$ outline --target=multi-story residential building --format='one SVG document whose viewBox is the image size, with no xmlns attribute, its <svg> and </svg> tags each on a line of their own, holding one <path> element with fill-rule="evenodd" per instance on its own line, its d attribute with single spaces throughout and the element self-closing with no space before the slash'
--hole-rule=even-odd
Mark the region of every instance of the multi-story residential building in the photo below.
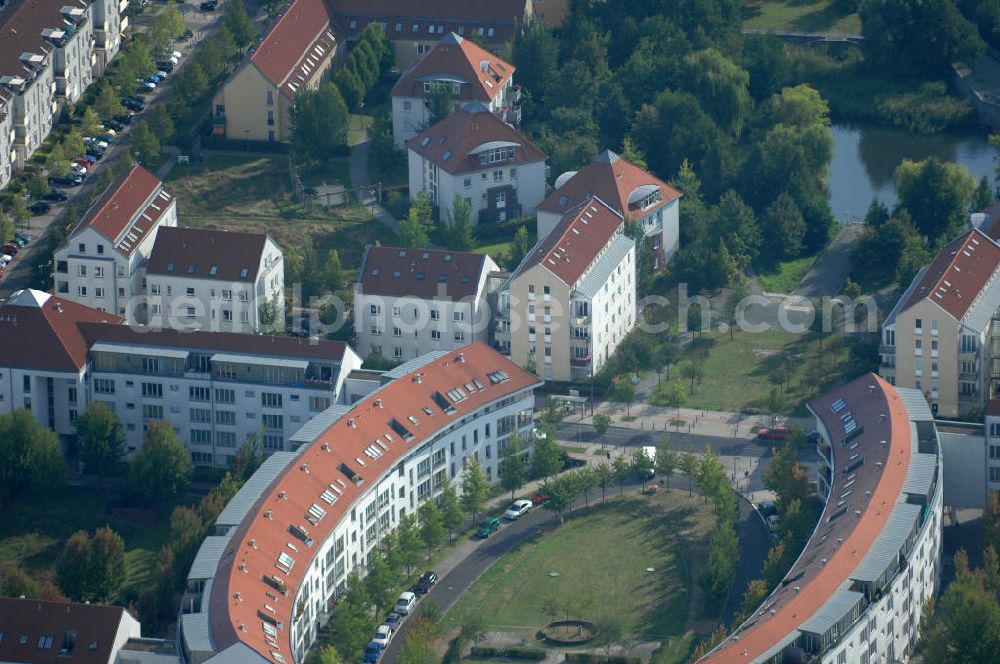
<svg viewBox="0 0 1000 664">
<path fill-rule="evenodd" d="M 994 337 L 993 329 L 1000 302 L 1000 247 L 979 229 L 971 229 L 946 245 L 930 264 L 919 271 L 885 320 L 882 330 L 880 375 L 896 386 L 914 388 L 926 394 L 934 412 L 940 416 L 953 418 L 975 407 L 982 407 L 995 393 L 994 381 L 1000 374 L 995 366 Z"/>
<path fill-rule="evenodd" d="M 283 324 L 284 302 L 284 268 L 282 251 L 269 235 L 208 229 L 164 228 L 158 233 L 146 270 L 146 298 L 148 305 L 148 324 L 154 327 L 190 330 L 219 331 L 257 334 L 275 329 Z M 271 309 L 272 321 L 266 318 L 265 304 Z"/>
<path fill-rule="evenodd" d="M 561 26 L 569 14 L 570 8 L 570 0 L 533 0 L 534 15 L 549 25 L 554 26 Z"/>
<path fill-rule="evenodd" d="M 452 32 L 464 37 L 473 38 L 494 54 L 498 54 L 511 43 L 519 28 L 533 17 L 533 0 L 495 0 L 491 2 L 468 2 L 464 0 L 445 0 L 415 3 L 410 0 L 337 0 L 331 3 L 338 36 L 348 41 L 354 41 L 369 23 L 374 22 L 382 26 L 394 47 L 395 67 L 402 72 L 430 49 L 446 34 Z"/>
<path fill-rule="evenodd" d="M 937 593 L 941 570 L 943 481 L 941 448 L 931 411 L 919 390 L 895 388 L 874 374 L 866 374 L 809 403 L 819 434 L 818 490 L 824 506 L 817 528 L 781 584 L 735 632 L 701 660 L 702 664 L 812 662 L 819 664 L 908 662 L 918 641 L 922 610 Z"/>
<path fill-rule="evenodd" d="M 425 355 L 383 375 L 380 387 L 351 407 L 332 408 L 315 419 L 293 437 L 300 446 L 296 454 L 281 454 L 267 460 L 224 509 L 215 523 L 215 534 L 202 544 L 188 576 L 180 623 L 180 643 L 187 661 L 219 664 L 223 662 L 300 664 L 328 618 L 333 601 L 344 591 L 347 574 L 362 573 L 375 546 L 398 525 L 403 516 L 416 513 L 422 503 L 437 498 L 448 481 L 459 482 L 469 458 L 479 459 L 487 476 L 494 479 L 511 433 L 518 430 L 523 440 L 531 441 L 534 390 L 541 382 L 481 343 L 455 351 Z"/>
<path fill-rule="evenodd" d="M 190 332 L 125 325 L 122 318 L 38 291 L 18 291 L 0 310 L 0 413 L 26 407 L 66 443 L 76 434 L 73 422 L 78 413 L 95 400 L 105 401 L 119 416 L 124 424 L 128 454 L 140 448 L 148 422 L 166 419 L 189 446 L 195 464 L 227 466 L 246 437 L 260 434 L 267 452 L 287 449 L 291 434 L 314 415 L 339 402 L 345 376 L 362 365 L 359 357 L 343 342 L 218 332 Z"/>
<path fill-rule="evenodd" d="M 556 188 L 538 207 L 537 223 L 539 239 L 547 236 L 558 223 L 566 211 L 575 207 L 592 195 L 599 197 L 628 220 L 637 220 L 644 230 L 647 244 L 653 255 L 653 270 L 662 270 L 679 247 L 679 204 L 681 193 L 647 171 L 632 164 L 610 150 L 605 150 L 581 170 L 562 174 L 556 181 Z"/>
<path fill-rule="evenodd" d="M 303 90 L 317 88 L 327 77 L 338 49 L 338 43 L 331 28 L 328 10 L 324 0 L 292 0 L 256 46 L 250 49 L 241 63 L 215 96 L 213 102 L 213 132 L 231 139 L 262 141 L 289 141 L 293 130 L 292 113 L 296 96 Z"/>
<path fill-rule="evenodd" d="M 13 171 L 21 169 L 48 134 L 62 103 L 74 103 L 120 48 L 121 35 L 128 23 L 124 13 L 129 0 L 15 0 L 0 10 L 0 113 L 0 188 L 9 182 Z"/>
<path fill-rule="evenodd" d="M 114 181 L 92 205 L 55 251 L 54 281 L 55 293 L 65 299 L 127 318 L 132 323 L 144 324 L 148 321 L 145 300 L 145 269 L 160 228 L 177 226 L 176 199 L 164 189 L 162 183 L 155 175 L 138 165 Z"/>
<path fill-rule="evenodd" d="M 536 206 L 544 199 L 546 169 L 544 152 L 479 102 L 469 102 L 459 110 L 407 141 L 410 195 L 425 192 L 443 219 L 452 214 L 455 196 L 460 196 L 472 206 L 472 223 L 499 221 L 534 214 Z"/>
<path fill-rule="evenodd" d="M 513 126 L 518 126 L 520 119 L 520 89 L 513 86 L 514 66 L 485 50 L 470 40 L 450 32 L 402 75 L 392 90 L 393 136 L 397 147 L 405 147 L 405 142 L 428 127 L 431 118 L 430 99 L 432 91 L 450 90 L 455 103 L 462 104 L 472 101 L 480 102 L 496 115 Z"/>
<path fill-rule="evenodd" d="M 547 380 L 566 381 L 582 379 L 598 373 L 636 321 L 636 264 L 634 243 L 624 232 L 624 218 L 600 199 L 593 197 L 565 213 L 559 224 L 535 246 L 501 288 L 493 338 L 497 348 L 519 365 L 536 372 Z"/>
<path fill-rule="evenodd" d="M 409 360 L 432 351 L 455 349 L 476 341 L 488 341 L 492 316 L 487 301 L 487 282 L 490 274 L 499 270 L 495 262 L 486 254 L 433 249 L 415 249 L 367 246 L 354 292 L 354 312 L 356 347 L 365 358 L 374 352 L 394 361 Z"/>
</svg>

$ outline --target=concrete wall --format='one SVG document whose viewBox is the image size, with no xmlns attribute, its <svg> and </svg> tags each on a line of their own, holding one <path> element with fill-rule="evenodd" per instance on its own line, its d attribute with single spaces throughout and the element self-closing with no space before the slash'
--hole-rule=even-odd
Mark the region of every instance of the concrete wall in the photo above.
<svg viewBox="0 0 1000 664">
<path fill-rule="evenodd" d="M 982 433 L 977 434 L 950 432 L 942 431 L 939 427 L 939 437 L 942 448 L 944 471 L 944 504 L 949 507 L 964 508 L 981 508 L 985 505 L 986 482 L 986 466 L 984 462 L 986 455 L 986 442 Z"/>
</svg>

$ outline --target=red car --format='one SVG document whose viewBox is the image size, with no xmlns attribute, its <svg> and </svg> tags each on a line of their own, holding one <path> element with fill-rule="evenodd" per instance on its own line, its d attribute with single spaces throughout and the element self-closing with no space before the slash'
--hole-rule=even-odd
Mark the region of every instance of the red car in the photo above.
<svg viewBox="0 0 1000 664">
<path fill-rule="evenodd" d="M 88 168 L 93 165 L 94 162 L 90 160 L 87 156 L 82 155 L 72 160 L 73 162 L 85 167 Z"/>
<path fill-rule="evenodd" d="M 790 437 L 791 431 L 787 426 L 776 426 L 778 427 L 760 429 L 757 433 L 757 437 L 762 440 L 785 441 Z"/>
<path fill-rule="evenodd" d="M 11 256 L 15 256 L 18 252 L 19 248 L 17 244 L 13 242 L 5 242 L 0 248 L 0 252 Z"/>
<path fill-rule="evenodd" d="M 532 504 L 536 506 L 544 503 L 548 500 L 549 496 L 541 493 L 537 493 L 530 497 Z"/>
</svg>

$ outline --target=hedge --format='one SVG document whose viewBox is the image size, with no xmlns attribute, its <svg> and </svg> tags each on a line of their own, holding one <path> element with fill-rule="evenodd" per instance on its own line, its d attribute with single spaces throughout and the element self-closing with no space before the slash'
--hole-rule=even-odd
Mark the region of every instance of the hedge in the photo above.
<svg viewBox="0 0 1000 664">
<path fill-rule="evenodd" d="M 475 226 L 473 231 L 474 235 L 477 239 L 484 240 L 496 238 L 512 238 L 520 226 L 527 226 L 530 234 L 532 230 L 531 226 L 535 219 L 534 215 L 526 217 L 521 217 L 498 223 L 481 223 Z"/>
<path fill-rule="evenodd" d="M 641 664 L 642 658 L 619 655 L 613 655 L 609 657 L 601 654 L 586 652 L 567 652 L 565 662 L 574 662 L 586 664 Z"/>
<path fill-rule="evenodd" d="M 538 648 L 516 647 L 505 648 L 483 647 L 473 647 L 471 651 L 472 656 L 479 657 L 503 657 L 512 659 L 539 660 L 545 659 L 548 651 Z"/>
</svg>

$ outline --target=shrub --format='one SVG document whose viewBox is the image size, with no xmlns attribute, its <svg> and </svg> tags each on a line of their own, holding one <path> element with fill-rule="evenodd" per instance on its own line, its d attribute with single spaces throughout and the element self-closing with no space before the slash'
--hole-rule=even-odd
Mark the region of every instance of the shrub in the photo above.
<svg viewBox="0 0 1000 664">
<path fill-rule="evenodd" d="M 473 232 L 475 237 L 480 241 L 498 238 L 512 238 L 520 226 L 527 226 L 530 233 L 534 225 L 535 217 L 521 217 L 498 223 L 487 223 L 479 224 L 475 227 Z"/>
<path fill-rule="evenodd" d="M 485 647 L 473 647 L 471 651 L 472 656 L 477 657 L 491 657 L 530 660 L 541 660 L 546 658 L 547 651 L 540 648 L 518 647 L 505 648 Z"/>
<path fill-rule="evenodd" d="M 586 664 L 641 664 L 641 660 L 639 657 L 618 655 L 613 655 L 609 657 L 599 653 L 583 652 L 570 652 L 566 654 L 565 661 Z"/>
</svg>

